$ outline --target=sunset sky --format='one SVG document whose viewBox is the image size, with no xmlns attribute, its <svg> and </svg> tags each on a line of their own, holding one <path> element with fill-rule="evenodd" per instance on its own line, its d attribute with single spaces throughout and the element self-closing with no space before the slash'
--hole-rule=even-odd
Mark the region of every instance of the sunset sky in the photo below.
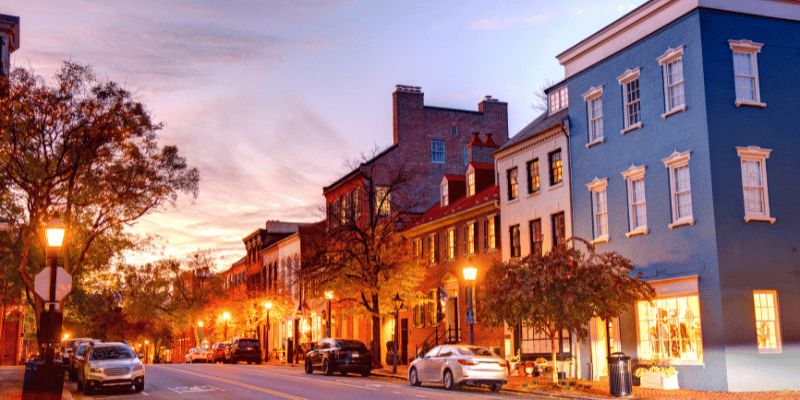
<svg viewBox="0 0 800 400">
<path fill-rule="evenodd" d="M 11 55 L 13 66 L 31 68 L 49 79 L 64 60 L 91 65 L 99 78 L 117 81 L 136 95 L 165 127 L 159 134 L 161 145 L 174 144 L 201 175 L 200 192 L 195 204 L 184 197 L 176 208 L 146 216 L 134 228 L 137 232 L 160 235 L 158 250 L 128 258 L 136 262 L 210 249 L 219 256 L 218 269 L 225 269 L 246 253 L 241 239 L 271 220 L 309 222 L 322 219 L 323 188 L 348 171 L 346 161 L 392 144 L 392 93 L 396 84 L 422 86 L 426 105 L 475 110 L 486 94 L 508 103 L 510 137 L 537 116 L 535 92 L 548 81 L 559 82 L 564 74 L 555 56 L 640 5 L 644 0 L 624 2 L 600 0 L 552 1 L 415 1 L 291 0 L 287 1 L 93 0 L 13 0 L 0 6 L 0 13 L 20 17 L 21 48 Z"/>
</svg>

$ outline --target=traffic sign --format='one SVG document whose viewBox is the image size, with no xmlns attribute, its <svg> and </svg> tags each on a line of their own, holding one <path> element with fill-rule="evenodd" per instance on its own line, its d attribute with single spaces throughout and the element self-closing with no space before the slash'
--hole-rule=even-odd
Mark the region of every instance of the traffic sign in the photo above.
<svg viewBox="0 0 800 400">
<path fill-rule="evenodd" d="M 467 311 L 466 315 L 467 319 L 467 324 L 473 324 L 475 323 L 474 316 L 474 311 Z"/>
<path fill-rule="evenodd" d="M 60 301 L 71 291 L 72 279 L 70 275 L 62 268 L 58 267 L 56 271 L 56 284 L 55 299 L 50 300 L 50 287 L 51 267 L 47 267 L 35 276 L 35 292 L 45 301 Z"/>
</svg>

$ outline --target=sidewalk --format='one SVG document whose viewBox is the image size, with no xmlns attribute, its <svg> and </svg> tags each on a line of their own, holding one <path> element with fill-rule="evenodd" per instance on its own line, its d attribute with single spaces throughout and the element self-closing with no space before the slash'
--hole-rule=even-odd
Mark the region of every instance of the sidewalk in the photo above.
<svg viewBox="0 0 800 400">
<path fill-rule="evenodd" d="M 597 382 L 581 380 L 567 380 L 577 383 L 567 390 L 561 388 L 553 389 L 551 379 L 527 377 L 509 376 L 507 385 L 503 386 L 503 390 L 526 393 L 551 396 L 568 399 L 582 400 L 587 399 L 618 399 L 610 394 L 608 382 Z M 796 400 L 800 399 L 800 391 L 736 392 L 738 393 L 697 391 L 691 390 L 666 390 L 644 389 L 634 385 L 632 399 L 673 400 Z M 397 374 L 391 374 L 392 367 L 388 366 L 378 370 L 373 370 L 373 375 L 407 380 L 407 366 L 397 366 Z"/>
<path fill-rule="evenodd" d="M 22 389 L 25 372 L 25 366 L 10 366 L 8 367 L 3 367 L 6 371 L 13 370 L 13 372 L 9 374 L 4 374 L 4 379 L 0 380 L 0 400 L 35 400 L 43 396 L 30 393 L 26 393 L 25 397 L 23 394 Z M 61 398 L 63 400 L 74 400 L 65 382 L 65 384 Z"/>
</svg>

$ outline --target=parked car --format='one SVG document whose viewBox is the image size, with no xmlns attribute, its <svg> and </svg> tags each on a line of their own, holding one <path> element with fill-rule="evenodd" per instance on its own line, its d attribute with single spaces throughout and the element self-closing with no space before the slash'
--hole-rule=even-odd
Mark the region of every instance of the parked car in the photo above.
<svg viewBox="0 0 800 400">
<path fill-rule="evenodd" d="M 226 350 L 229 346 L 229 343 L 222 342 L 218 342 L 213 344 L 210 350 L 211 354 L 211 360 L 213 363 L 220 362 L 226 363 Z"/>
<path fill-rule="evenodd" d="M 185 363 L 191 363 L 202 362 L 207 363 L 209 359 L 209 355 L 210 353 L 208 349 L 204 348 L 192 348 L 186 353 L 185 358 Z"/>
<path fill-rule="evenodd" d="M 70 364 L 70 360 L 71 356 L 74 352 L 75 348 L 82 342 L 91 340 L 93 339 L 87 338 L 76 338 L 74 339 L 69 339 L 62 342 L 61 357 L 62 363 L 66 366 Z"/>
<path fill-rule="evenodd" d="M 487 348 L 477 346 L 457 345 L 441 345 L 435 347 L 411 363 L 408 369 L 408 378 L 411 386 L 419 386 L 422 382 L 443 383 L 446 389 L 453 390 L 463 385 L 470 386 L 488 386 L 492 392 L 498 392 L 507 381 L 507 374 L 506 361 Z"/>
<path fill-rule="evenodd" d="M 305 372 L 310 375 L 315 370 L 320 370 L 326 375 L 330 375 L 337 371 L 344 375 L 350 372 L 356 372 L 365 377 L 370 376 L 372 365 L 372 354 L 365 344 L 357 340 L 327 338 L 320 341 L 318 344 L 308 351 L 305 357 Z"/>
<path fill-rule="evenodd" d="M 91 343 L 96 343 L 101 341 L 90 340 L 86 340 L 88 341 L 83 341 L 75 347 L 71 354 L 67 364 L 68 370 L 68 376 L 71 381 L 77 381 L 78 371 L 82 366 L 84 361 L 84 357 L 85 351 Z"/>
<path fill-rule="evenodd" d="M 89 396 L 94 390 L 107 387 L 134 387 L 135 392 L 141 392 L 144 388 L 144 382 L 145 374 L 142 362 L 128 345 L 120 342 L 111 343 L 91 343 L 84 352 L 84 363 L 78 373 L 77 389 Z"/>
<path fill-rule="evenodd" d="M 245 361 L 249 364 L 254 362 L 261 365 L 262 359 L 260 344 L 257 338 L 234 338 L 226 351 L 226 360 L 231 363 L 235 364 L 241 361 Z"/>
</svg>

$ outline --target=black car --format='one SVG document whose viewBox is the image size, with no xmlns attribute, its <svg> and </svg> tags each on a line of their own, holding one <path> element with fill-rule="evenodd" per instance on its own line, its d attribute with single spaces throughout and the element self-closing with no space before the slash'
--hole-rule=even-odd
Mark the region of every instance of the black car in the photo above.
<svg viewBox="0 0 800 400">
<path fill-rule="evenodd" d="M 259 340 L 255 338 L 234 338 L 229 347 L 225 351 L 226 356 L 225 359 L 231 363 L 235 364 L 241 361 L 245 361 L 249 364 L 254 362 L 257 364 L 261 364 L 262 358 Z"/>
<path fill-rule="evenodd" d="M 370 375 L 372 367 L 372 354 L 365 344 L 359 340 L 326 338 L 322 340 L 306 354 L 305 361 L 305 372 L 310 375 L 315 370 L 320 370 L 326 375 L 330 375 L 337 371 L 344 375 L 350 372 L 360 373 L 362 376 L 366 377 Z"/>
</svg>

